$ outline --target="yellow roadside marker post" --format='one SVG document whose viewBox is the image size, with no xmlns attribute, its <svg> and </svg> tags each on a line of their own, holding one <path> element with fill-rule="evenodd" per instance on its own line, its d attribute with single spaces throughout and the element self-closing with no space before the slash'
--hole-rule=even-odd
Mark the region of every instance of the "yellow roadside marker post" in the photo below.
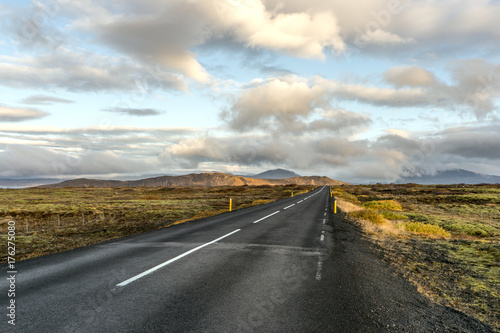
<svg viewBox="0 0 500 333">
<path fill-rule="evenodd" d="M 337 202 L 335 199 L 334 204 L 334 212 L 336 215 L 337 211 Z"/>
<path fill-rule="evenodd" d="M 232 210 L 232 198 L 230 198 L 229 201 L 229 212 L 233 211 Z"/>
<path fill-rule="evenodd" d="M 291 197 L 295 196 L 294 195 L 293 190 L 291 193 Z"/>
</svg>

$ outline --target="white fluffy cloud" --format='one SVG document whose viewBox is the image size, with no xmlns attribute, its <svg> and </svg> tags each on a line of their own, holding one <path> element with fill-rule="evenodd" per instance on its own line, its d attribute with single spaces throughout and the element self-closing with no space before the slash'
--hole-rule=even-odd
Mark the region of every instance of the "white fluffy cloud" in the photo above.
<svg viewBox="0 0 500 333">
<path fill-rule="evenodd" d="M 237 0 L 231 1 L 218 0 L 214 2 L 217 7 L 217 13 L 220 19 L 220 23 L 225 33 L 230 35 L 239 42 L 253 48 L 265 48 L 304 58 L 324 58 L 324 49 L 328 48 L 340 52 L 345 49 L 345 44 L 340 35 L 340 29 L 333 11 L 317 11 L 311 10 L 302 12 L 288 13 L 268 10 L 260 0 L 241 1 Z"/>
<path fill-rule="evenodd" d="M 500 3 L 496 1 L 480 0 L 430 0 L 426 1 L 410 0 L 362 0 L 349 2 L 340 0 L 312 0 L 308 1 L 292 0 L 284 2 L 277 0 L 266 0 L 267 8 L 278 8 L 283 12 L 301 12 L 313 8 L 318 11 L 330 11 L 336 17 L 341 35 L 345 43 L 356 52 L 369 53 L 379 53 L 403 56 L 416 53 L 420 55 L 430 53 L 438 54 L 444 56 L 458 52 L 463 53 L 465 44 L 471 54 L 479 49 L 498 53 L 500 32 L 496 28 L 500 12 Z"/>
</svg>

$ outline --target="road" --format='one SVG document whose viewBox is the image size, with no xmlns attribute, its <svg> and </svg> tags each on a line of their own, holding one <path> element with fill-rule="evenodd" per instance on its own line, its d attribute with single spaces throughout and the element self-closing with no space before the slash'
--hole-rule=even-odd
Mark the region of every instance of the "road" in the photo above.
<svg viewBox="0 0 500 333">
<path fill-rule="evenodd" d="M 0 331 L 33 332 L 386 332 L 455 332 L 490 332 L 488 328 L 463 314 L 432 304 L 405 281 L 392 275 L 386 264 L 377 258 L 360 232 L 332 212 L 328 187 L 322 187 L 310 193 L 197 221 L 191 222 L 57 254 L 23 261 L 17 264 L 16 327 L 9 326 L 4 314 Z M 5 292 L 8 288 L 7 281 L 1 279 L 2 308 L 6 309 Z"/>
</svg>

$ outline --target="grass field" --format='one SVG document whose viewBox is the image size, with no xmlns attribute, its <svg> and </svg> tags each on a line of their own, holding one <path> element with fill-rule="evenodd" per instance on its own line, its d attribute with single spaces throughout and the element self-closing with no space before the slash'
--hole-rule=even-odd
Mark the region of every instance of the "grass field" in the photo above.
<svg viewBox="0 0 500 333">
<path fill-rule="evenodd" d="M 490 324 L 500 331 L 500 185 L 468 185 L 422 186 L 413 184 L 395 185 L 378 185 L 341 186 L 334 189 L 334 194 L 339 201 L 339 207 L 353 219 L 360 221 L 363 228 L 378 245 L 386 260 L 399 272 L 416 284 L 420 291 L 437 302 L 458 309 Z"/>
<path fill-rule="evenodd" d="M 280 199 L 312 190 L 312 186 L 254 186 L 220 187 L 135 188 L 72 188 L 50 189 L 0 189 L 0 263 L 7 262 L 7 234 L 9 221 L 16 221 L 16 261 L 62 251 L 132 234 L 165 227 L 190 220 L 216 215 L 228 211 L 231 197 L 233 210 L 274 201 Z"/>
</svg>

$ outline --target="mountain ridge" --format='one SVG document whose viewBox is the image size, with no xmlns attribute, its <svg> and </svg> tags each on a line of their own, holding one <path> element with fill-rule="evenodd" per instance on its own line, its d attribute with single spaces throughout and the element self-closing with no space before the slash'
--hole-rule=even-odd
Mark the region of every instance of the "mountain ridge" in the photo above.
<svg viewBox="0 0 500 333">
<path fill-rule="evenodd" d="M 252 176 L 249 176 L 249 178 L 264 179 L 282 179 L 296 177 L 301 177 L 301 176 L 294 172 L 289 170 L 278 168 L 279 169 L 268 170 Z"/>
<path fill-rule="evenodd" d="M 177 187 L 200 186 L 240 186 L 279 185 L 287 185 L 291 184 L 304 185 L 341 185 L 346 183 L 323 176 L 315 176 L 293 177 L 281 179 L 262 179 L 232 175 L 219 172 L 210 172 L 208 173 L 194 173 L 178 176 L 164 176 L 128 181 L 91 179 L 83 178 L 64 181 L 60 183 L 37 186 L 36 188 L 50 188 L 73 187 Z"/>
<path fill-rule="evenodd" d="M 440 171 L 433 175 L 429 174 L 418 174 L 420 175 L 402 177 L 395 182 L 399 184 L 408 183 L 414 183 L 426 185 L 441 184 L 445 185 L 454 184 L 483 184 L 481 183 L 492 184 L 500 183 L 500 176 L 497 176 L 474 172 L 462 169 L 449 169 Z"/>
</svg>

